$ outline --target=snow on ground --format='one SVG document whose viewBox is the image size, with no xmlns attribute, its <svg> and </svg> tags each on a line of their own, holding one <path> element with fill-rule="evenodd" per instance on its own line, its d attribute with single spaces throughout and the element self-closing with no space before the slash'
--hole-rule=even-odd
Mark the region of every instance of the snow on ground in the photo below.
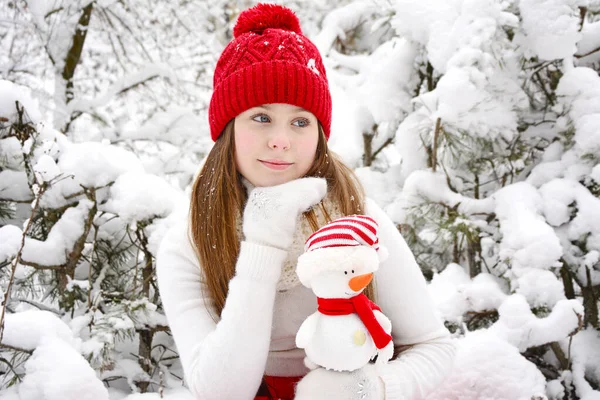
<svg viewBox="0 0 600 400">
<path fill-rule="evenodd" d="M 525 359 L 516 348 L 487 331 L 475 331 L 456 341 L 457 351 L 455 366 L 449 377 L 432 393 L 427 396 L 425 400 L 518 400 L 545 399 L 545 378 L 534 364 Z"/>
<path fill-rule="evenodd" d="M 62 400 L 66 399 L 91 400 L 108 400 L 108 393 L 102 382 L 96 378 L 96 373 L 85 359 L 72 347 L 60 339 L 45 336 L 25 365 L 26 375 L 19 387 L 20 400 Z"/>
<path fill-rule="evenodd" d="M 37 310 L 33 309 L 5 315 L 5 328 L 4 335 L 2 340 L 4 344 L 27 350 L 34 350 L 48 337 L 55 337 L 60 339 L 64 342 L 73 346 L 77 346 L 78 342 L 69 326 L 56 315 L 48 311 Z"/>
</svg>

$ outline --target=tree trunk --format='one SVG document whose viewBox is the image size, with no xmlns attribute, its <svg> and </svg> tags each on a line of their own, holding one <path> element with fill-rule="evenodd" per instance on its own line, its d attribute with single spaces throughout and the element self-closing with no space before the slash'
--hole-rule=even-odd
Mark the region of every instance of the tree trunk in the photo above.
<svg viewBox="0 0 600 400">
<path fill-rule="evenodd" d="M 66 84 L 65 91 L 65 100 L 67 104 L 73 99 L 73 78 L 77 66 L 80 60 L 87 33 L 90 20 L 94 4 L 93 0 L 82 10 L 82 14 L 79 19 L 76 30 L 73 36 L 73 41 L 64 61 L 64 67 L 62 72 L 62 76 Z"/>
<path fill-rule="evenodd" d="M 144 256 L 145 262 L 142 272 L 142 288 L 143 296 L 149 299 L 150 295 L 151 280 L 152 280 L 154 272 L 152 255 L 147 248 L 148 241 L 144 233 L 143 228 L 138 227 L 135 234 L 140 242 Z M 150 378 L 152 375 L 152 359 L 151 355 L 154 330 L 147 329 L 143 329 L 139 331 L 139 365 L 148 375 Z M 146 393 L 149 383 L 150 382 L 137 382 L 136 384 L 140 389 L 142 393 Z"/>
<path fill-rule="evenodd" d="M 371 166 L 373 159 L 372 144 L 374 136 L 372 133 L 363 133 L 364 152 L 363 161 L 363 165 L 366 167 Z"/>
<path fill-rule="evenodd" d="M 478 275 L 481 271 L 481 250 L 480 239 L 478 235 L 474 241 L 467 238 L 467 253 L 469 268 L 470 277 L 473 278 Z"/>
<path fill-rule="evenodd" d="M 600 286 L 593 286 L 590 274 L 590 270 L 589 267 L 586 267 L 586 271 L 587 285 L 581 287 L 583 297 L 584 313 L 584 325 L 588 327 L 588 324 L 592 325 L 594 328 L 599 329 L 598 300 L 598 293 L 600 290 Z"/>
<path fill-rule="evenodd" d="M 139 350 L 138 348 L 139 355 L 138 362 L 141 367 L 148 375 L 150 378 L 152 375 L 152 363 L 151 354 L 154 331 L 149 329 L 139 330 Z M 140 390 L 144 394 L 147 390 L 150 383 L 146 381 L 141 382 L 137 382 L 136 385 Z"/>
<path fill-rule="evenodd" d="M 568 299 L 575 299 L 575 294 L 574 290 L 572 277 L 567 265 L 563 259 L 563 265 L 560 270 L 560 274 L 563 282 L 565 297 Z"/>
</svg>

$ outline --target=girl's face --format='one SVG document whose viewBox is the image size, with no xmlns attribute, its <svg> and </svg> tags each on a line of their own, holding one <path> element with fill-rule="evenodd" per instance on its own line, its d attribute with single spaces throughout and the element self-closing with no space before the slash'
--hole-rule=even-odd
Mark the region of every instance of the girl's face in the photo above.
<svg viewBox="0 0 600 400">
<path fill-rule="evenodd" d="M 311 113 L 301 108 L 287 104 L 264 104 L 247 110 L 237 116 L 234 122 L 236 157 L 236 165 L 241 174 L 255 186 L 262 187 L 278 185 L 304 176 L 312 165 L 315 158 L 319 133 L 317 118 Z"/>
</svg>

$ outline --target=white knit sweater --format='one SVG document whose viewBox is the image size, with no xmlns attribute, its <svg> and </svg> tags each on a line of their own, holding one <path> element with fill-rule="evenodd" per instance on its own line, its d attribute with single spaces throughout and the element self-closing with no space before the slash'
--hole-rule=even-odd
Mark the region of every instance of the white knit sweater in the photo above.
<svg viewBox="0 0 600 400">
<path fill-rule="evenodd" d="M 188 387 L 195 397 L 202 400 L 253 399 L 264 374 L 279 376 L 301 376 L 308 372 L 303 363 L 304 351 L 295 347 L 295 335 L 303 320 L 314 312 L 317 306 L 316 298 L 312 292 L 301 285 L 284 285 L 288 290 L 278 290 L 282 266 L 288 256 L 287 252 L 278 249 L 242 241 L 235 277 L 230 280 L 228 296 L 220 320 L 216 323 L 210 310 L 212 304 L 203 282 L 203 274 L 187 234 L 187 223 L 171 228 L 162 242 L 157 258 L 157 278 L 164 310 L 179 353 Z M 450 371 L 455 351 L 448 332 L 437 316 L 426 289 L 426 282 L 407 245 L 390 219 L 373 201 L 367 200 L 366 214 L 378 221 L 380 243 L 388 249 L 389 257 L 381 265 L 375 276 L 376 302 L 392 322 L 392 334 L 395 345 L 415 345 L 389 364 L 385 375 L 381 377 L 385 383 L 386 400 L 403 399 L 419 399 L 438 385 Z"/>
</svg>

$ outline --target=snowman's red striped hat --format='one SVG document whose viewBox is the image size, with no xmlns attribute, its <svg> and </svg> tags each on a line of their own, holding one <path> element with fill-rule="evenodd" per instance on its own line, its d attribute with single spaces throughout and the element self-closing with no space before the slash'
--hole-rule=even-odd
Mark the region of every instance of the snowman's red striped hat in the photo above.
<svg viewBox="0 0 600 400">
<path fill-rule="evenodd" d="M 311 280 L 317 275 L 330 271 L 351 271 L 360 266 L 363 273 L 376 271 L 379 267 L 379 263 L 387 257 L 387 250 L 379 244 L 378 235 L 378 223 L 372 218 L 361 214 L 337 219 L 321 228 L 309 237 L 305 244 L 305 251 L 298 259 L 296 270 L 298 277 L 304 286 L 311 288 Z"/>
<path fill-rule="evenodd" d="M 378 250 L 379 248 L 379 242 L 377 234 L 378 226 L 377 222 L 371 217 L 363 215 L 353 215 L 355 216 L 343 217 L 338 219 L 326 225 L 311 235 L 305 243 L 305 252 L 309 252 L 315 250 L 324 248 L 346 246 L 366 246 Z"/>
</svg>

